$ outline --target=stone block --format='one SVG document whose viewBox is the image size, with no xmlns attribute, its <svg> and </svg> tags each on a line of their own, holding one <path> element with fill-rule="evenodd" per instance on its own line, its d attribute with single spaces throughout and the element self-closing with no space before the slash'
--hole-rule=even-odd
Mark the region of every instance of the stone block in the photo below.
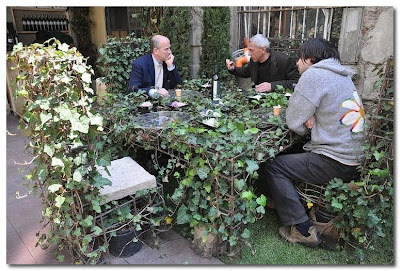
<svg viewBox="0 0 400 271">
<path fill-rule="evenodd" d="M 112 185 L 103 187 L 100 191 L 100 196 L 103 196 L 104 201 L 103 204 L 111 201 L 120 199 L 133 194 L 140 190 L 154 188 L 156 187 L 156 180 L 155 176 L 149 173 L 135 161 L 129 157 L 125 157 L 117 160 L 111 161 L 111 166 L 107 167 L 108 171 L 109 171 L 111 176 L 110 177 L 103 167 L 99 167 L 97 168 L 102 177 L 109 179 L 112 183 Z"/>
</svg>

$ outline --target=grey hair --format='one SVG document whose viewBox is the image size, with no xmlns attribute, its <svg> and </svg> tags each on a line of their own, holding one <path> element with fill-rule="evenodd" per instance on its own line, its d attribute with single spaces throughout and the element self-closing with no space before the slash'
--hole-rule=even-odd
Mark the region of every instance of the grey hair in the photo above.
<svg viewBox="0 0 400 271">
<path fill-rule="evenodd" d="M 154 36 L 153 36 L 150 41 L 150 52 L 153 52 L 154 47 L 155 48 L 159 49 L 160 47 L 160 36 L 158 35 Z"/>
<path fill-rule="evenodd" d="M 270 48 L 270 43 L 268 39 L 264 35 L 260 34 L 257 34 L 250 38 L 249 42 L 254 43 L 254 45 L 260 48 L 261 48 L 265 47 L 268 51 Z"/>
</svg>

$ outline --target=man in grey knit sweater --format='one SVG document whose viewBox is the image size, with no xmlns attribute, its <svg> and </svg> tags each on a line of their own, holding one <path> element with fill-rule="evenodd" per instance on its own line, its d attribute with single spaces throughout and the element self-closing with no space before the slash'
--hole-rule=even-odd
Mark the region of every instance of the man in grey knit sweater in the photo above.
<svg viewBox="0 0 400 271">
<path fill-rule="evenodd" d="M 364 141 L 364 129 L 365 115 L 361 100 L 351 79 L 351 73 L 348 69 L 341 65 L 338 50 L 327 41 L 319 38 L 307 40 L 299 49 L 297 65 L 301 76 L 290 99 L 286 114 L 286 121 L 289 128 L 301 136 L 311 133 L 311 140 L 303 146 L 304 153 L 282 155 L 278 156 L 264 167 L 267 187 L 275 203 L 277 212 L 283 225 L 279 230 L 280 235 L 290 242 L 315 247 L 321 243 L 321 237 L 307 215 L 294 186 L 293 182 L 306 182 L 316 184 L 328 183 L 333 178 L 340 178 L 346 182 L 359 178 L 357 167 L 361 161 L 361 146 Z"/>
</svg>

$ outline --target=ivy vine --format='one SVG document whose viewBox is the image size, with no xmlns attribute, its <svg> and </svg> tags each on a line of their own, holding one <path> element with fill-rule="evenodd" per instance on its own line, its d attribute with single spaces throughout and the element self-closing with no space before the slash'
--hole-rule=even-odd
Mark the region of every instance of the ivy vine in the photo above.
<svg viewBox="0 0 400 271">
<path fill-rule="evenodd" d="M 18 96 L 23 96 L 27 101 L 20 124 L 19 128 L 29 130 L 29 142 L 27 149 L 33 156 L 32 162 L 36 165 L 26 177 L 35 193 L 39 193 L 43 205 L 42 216 L 44 225 L 49 225 L 50 230 L 44 229 L 38 232 L 38 244 L 44 248 L 55 245 L 57 249 L 57 259 L 63 262 L 64 256 L 61 252 L 65 248 L 69 251 L 76 262 L 86 261 L 95 263 L 106 249 L 106 244 L 101 245 L 95 249 L 93 241 L 102 233 L 102 229 L 96 224 L 95 215 L 101 212 L 99 190 L 103 186 L 111 184 L 109 180 L 102 177 L 97 170 L 95 166 L 108 166 L 110 162 L 109 155 L 103 148 L 101 137 L 103 133 L 103 117 L 93 109 L 93 91 L 90 86 L 93 70 L 84 57 L 74 48 L 56 41 L 51 45 L 34 44 L 24 48 L 21 43 L 15 46 L 9 58 L 17 63 L 15 69 L 19 72 L 16 80 Z"/>
<path fill-rule="evenodd" d="M 175 61 L 177 64 L 178 70 L 182 78 L 189 78 L 190 74 L 189 75 L 190 53 L 191 55 L 190 46 L 190 7 L 164 7 L 160 27 L 160 34 L 161 34 L 169 38 L 171 43 L 172 51 L 175 57 Z"/>
<path fill-rule="evenodd" d="M 393 230 L 393 214 L 394 208 L 393 204 L 394 189 L 393 166 L 393 143 L 392 139 L 394 134 L 393 126 L 394 118 L 393 96 L 394 92 L 393 85 L 393 59 L 389 59 L 386 63 L 378 65 L 375 70 L 378 71 L 379 79 L 374 85 L 374 89 L 378 92 L 379 96 L 371 108 L 367 117 L 369 121 L 368 136 L 364 145 L 365 160 L 363 164 L 360 168 L 361 174 L 361 179 L 350 183 L 345 183 L 340 179 L 335 179 L 330 182 L 325 193 L 325 199 L 330 203 L 329 210 L 338 216 L 335 224 L 338 228 L 342 238 L 349 244 L 356 247 L 367 248 L 373 248 L 373 241 L 379 238 L 384 238 L 389 230 Z"/>
<path fill-rule="evenodd" d="M 91 31 L 93 23 L 90 19 L 90 7 L 72 7 L 71 9 L 73 13 L 71 20 L 71 26 L 76 36 L 78 44 L 78 49 L 84 56 L 88 58 L 87 62 L 93 69 L 96 75 L 98 71 L 95 65 L 95 62 L 97 58 L 97 53 L 95 45 L 92 42 Z"/>
<path fill-rule="evenodd" d="M 229 49 L 230 35 L 230 7 L 203 7 L 204 12 L 203 15 L 203 29 L 201 41 L 202 46 L 202 50 L 200 62 L 200 74 L 205 78 L 213 78 L 215 64 L 219 66 L 219 75 L 222 81 L 226 81 L 234 78 L 229 73 L 225 67 L 225 59 L 231 59 L 231 53 Z"/>
<path fill-rule="evenodd" d="M 109 37 L 106 44 L 102 45 L 99 49 L 100 56 L 96 63 L 99 70 L 104 76 L 104 82 L 106 85 L 106 89 L 108 93 L 126 93 L 129 81 L 132 62 L 138 57 L 150 52 L 149 38 L 137 38 L 133 32 L 132 34 L 124 38 L 117 38 Z"/>
</svg>

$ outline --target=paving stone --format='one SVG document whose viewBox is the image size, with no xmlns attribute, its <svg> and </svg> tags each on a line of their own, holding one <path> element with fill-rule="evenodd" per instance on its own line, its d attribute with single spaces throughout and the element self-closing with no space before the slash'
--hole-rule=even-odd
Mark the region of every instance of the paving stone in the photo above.
<svg viewBox="0 0 400 271">
<path fill-rule="evenodd" d="M 142 248 L 140 251 L 133 255 L 129 257 L 125 258 L 125 259 L 129 264 L 133 264 L 137 265 L 142 264 L 149 264 L 156 259 L 162 256 L 160 252 L 158 250 L 150 248 L 149 246 L 145 245 L 144 244 Z"/>
<path fill-rule="evenodd" d="M 167 257 L 161 257 L 157 258 L 151 262 L 150 261 L 150 265 L 176 265 L 175 260 L 174 262 L 171 258 Z"/>
<path fill-rule="evenodd" d="M 129 263 L 124 259 L 126 258 L 121 258 L 115 257 L 111 255 L 110 256 L 110 264 L 115 265 L 126 265 Z"/>
<path fill-rule="evenodd" d="M 162 243 L 174 240 L 184 238 L 176 232 L 172 230 L 168 230 L 170 231 L 160 232 L 158 235 L 158 236 L 161 240 L 161 244 Z"/>
<path fill-rule="evenodd" d="M 179 254 L 188 249 L 189 248 L 190 250 L 190 242 L 182 237 L 180 238 L 162 243 L 160 245 L 159 251 L 168 255 L 171 254 Z"/>
</svg>

